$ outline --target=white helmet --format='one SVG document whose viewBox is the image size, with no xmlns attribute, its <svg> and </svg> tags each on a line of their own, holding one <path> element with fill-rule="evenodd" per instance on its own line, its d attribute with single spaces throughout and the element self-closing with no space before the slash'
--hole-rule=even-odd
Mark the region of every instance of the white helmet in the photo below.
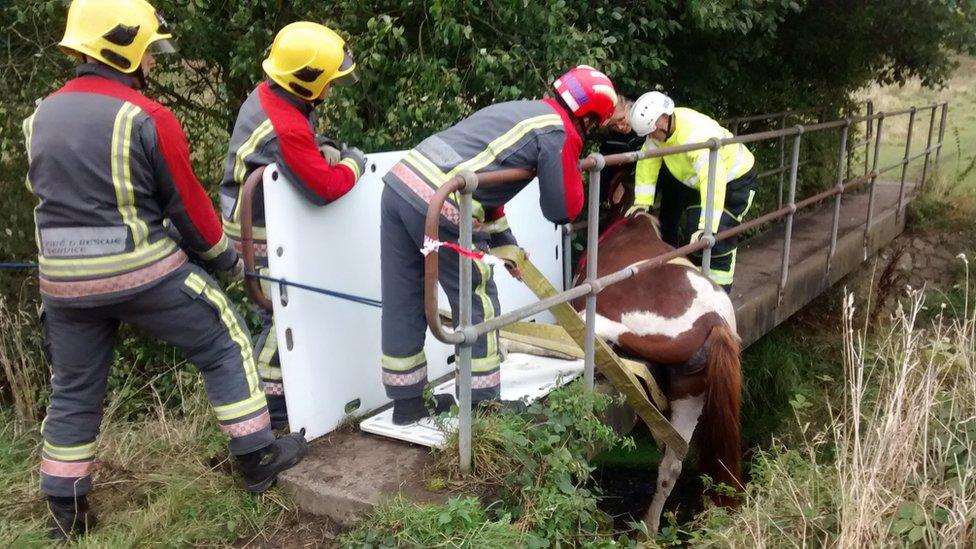
<svg viewBox="0 0 976 549">
<path fill-rule="evenodd" d="M 635 101 L 628 117 L 630 125 L 637 135 L 642 137 L 651 133 L 655 128 L 657 120 L 663 115 L 671 115 L 674 111 L 674 101 L 664 94 L 657 91 L 653 91 L 644 94 Z"/>
</svg>

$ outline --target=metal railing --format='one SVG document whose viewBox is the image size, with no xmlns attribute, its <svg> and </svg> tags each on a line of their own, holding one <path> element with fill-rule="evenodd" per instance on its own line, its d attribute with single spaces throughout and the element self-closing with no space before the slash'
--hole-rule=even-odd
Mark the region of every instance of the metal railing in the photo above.
<svg viewBox="0 0 976 549">
<path fill-rule="evenodd" d="M 719 120 L 719 124 L 729 129 L 733 135 L 739 135 L 740 127 L 745 124 L 763 123 L 770 126 L 778 126 L 780 130 L 786 129 L 790 120 L 801 123 L 802 119 L 816 115 L 817 123 L 823 122 L 827 116 L 827 109 L 819 107 L 789 110 L 778 112 L 738 117 L 732 117 Z M 777 207 L 782 207 L 786 179 L 786 175 L 793 167 L 787 163 L 786 142 L 788 135 L 781 135 L 778 139 L 778 165 L 757 174 L 757 180 L 761 181 L 769 177 L 778 176 L 777 197 Z M 864 132 L 865 137 L 863 141 L 851 145 L 848 151 L 848 174 L 856 152 L 860 147 L 864 147 L 864 174 L 868 172 L 868 160 L 873 130 L 873 118 L 869 117 L 874 113 L 873 101 L 869 99 L 857 105 L 862 106 L 867 118 L 863 121 L 865 125 Z M 810 161 L 801 161 L 797 167 L 805 166 Z"/>
<path fill-rule="evenodd" d="M 867 257 L 869 232 L 873 223 L 876 181 L 880 174 L 902 166 L 897 215 L 902 215 L 907 165 L 924 156 L 923 178 L 928 175 L 930 154 L 935 152 L 937 162 L 944 142 L 947 102 L 940 102 L 886 113 L 872 111 L 862 116 L 806 125 L 799 124 L 774 130 L 685 145 L 610 155 L 593 154 L 580 162 L 580 169 L 589 172 L 589 207 L 587 223 L 587 271 L 585 280 L 578 286 L 478 324 L 471 324 L 471 259 L 460 255 L 460 287 L 458 327 L 451 331 L 442 324 L 437 302 L 438 256 L 436 251 L 427 255 L 425 262 L 425 313 L 431 331 L 438 340 L 458 346 L 459 448 L 460 469 L 466 473 L 471 467 L 471 347 L 480 336 L 553 307 L 582 297 L 586 297 L 586 335 L 584 353 L 584 377 L 586 386 L 592 390 L 594 377 L 596 299 L 602 289 L 632 277 L 639 272 L 659 266 L 673 259 L 702 251 L 702 272 L 707 275 L 710 267 L 710 252 L 715 243 L 776 220 L 786 219 L 779 286 L 780 304 L 789 278 L 793 219 L 797 211 L 834 197 L 828 265 L 836 250 L 842 195 L 853 187 L 869 184 L 869 198 L 865 221 L 863 245 Z M 600 172 L 604 167 L 633 163 L 639 160 L 708 149 L 708 170 L 706 219 L 711 219 L 718 151 L 722 146 L 738 143 L 744 144 L 779 139 L 785 148 L 786 138 L 793 138 L 786 202 L 775 210 L 715 235 L 707 222 L 700 240 L 597 278 Z M 450 194 L 459 193 L 459 245 L 470 250 L 472 243 L 472 193 L 480 186 L 524 180 L 535 176 L 530 170 L 513 169 L 481 173 L 463 172 L 442 185 L 430 201 L 426 221 L 426 237 L 439 241 L 440 215 Z M 836 185 L 797 202 L 796 195 L 801 143 L 804 135 L 831 130 L 840 130 Z M 848 142 L 851 126 L 862 122 L 868 125 L 874 147 L 872 164 L 862 176 L 846 179 L 851 156 Z M 909 115 L 907 142 L 902 160 L 879 169 L 884 120 Z M 911 142 L 917 114 L 930 110 L 928 141 L 924 151 L 911 156 Z M 932 144 L 936 109 L 941 111 L 938 143 Z M 866 146 L 860 142 L 851 147 Z"/>
</svg>

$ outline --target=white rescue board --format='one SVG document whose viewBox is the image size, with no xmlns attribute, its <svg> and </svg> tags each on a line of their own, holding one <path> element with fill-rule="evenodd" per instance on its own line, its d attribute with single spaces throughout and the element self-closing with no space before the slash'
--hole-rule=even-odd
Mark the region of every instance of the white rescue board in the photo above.
<svg viewBox="0 0 976 549">
<path fill-rule="evenodd" d="M 278 344 L 291 430 L 305 429 L 310 440 L 331 432 L 350 417 L 359 417 L 388 403 L 381 379 L 381 348 L 380 309 L 287 286 L 285 301 L 278 285 L 273 283 L 272 296 Z M 272 277 L 368 298 L 380 300 L 380 198 L 383 187 L 382 177 L 406 151 L 369 154 L 367 170 L 354 189 L 341 199 L 321 208 L 306 201 L 272 164 L 264 173 L 264 189 L 270 271 Z M 562 249 L 560 228 L 541 216 L 537 181 L 533 182 L 505 207 L 508 220 L 521 246 L 528 250 L 534 262 L 557 288 L 562 289 Z M 495 277 L 503 312 L 536 301 L 530 290 L 502 269 L 496 269 Z M 428 331 L 425 348 L 430 380 L 451 373 L 454 364 L 447 364 L 454 348 L 439 342 Z M 553 322 L 548 312 L 532 317 L 539 321 Z M 442 290 L 439 304 L 444 310 L 450 307 Z"/>
</svg>

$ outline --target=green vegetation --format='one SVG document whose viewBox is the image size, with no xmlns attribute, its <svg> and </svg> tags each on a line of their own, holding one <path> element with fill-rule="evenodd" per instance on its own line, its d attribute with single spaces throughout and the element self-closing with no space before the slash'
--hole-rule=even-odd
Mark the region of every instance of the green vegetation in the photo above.
<svg viewBox="0 0 976 549">
<path fill-rule="evenodd" d="M 503 411 L 479 417 L 474 425 L 473 452 L 478 474 L 464 478 L 458 473 L 456 433 L 444 450 L 437 453 L 427 483 L 479 495 L 483 501 L 464 495 L 452 499 L 444 506 L 417 506 L 401 500 L 395 500 L 378 508 L 362 527 L 346 535 L 342 542 L 348 545 L 381 546 L 448 546 L 497 547 L 610 546 L 615 544 L 611 522 L 597 507 L 598 497 L 588 480 L 593 468 L 586 457 L 599 448 L 634 445 L 629 439 L 620 439 L 597 416 L 611 404 L 610 396 L 585 391 L 579 381 L 550 394 L 544 404 L 536 403 L 524 414 Z"/>
</svg>

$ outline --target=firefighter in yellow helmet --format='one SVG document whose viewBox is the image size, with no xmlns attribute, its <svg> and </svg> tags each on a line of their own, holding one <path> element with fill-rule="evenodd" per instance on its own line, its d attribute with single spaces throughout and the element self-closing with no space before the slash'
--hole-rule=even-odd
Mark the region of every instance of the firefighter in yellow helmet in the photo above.
<svg viewBox="0 0 976 549">
<path fill-rule="evenodd" d="M 93 524 L 88 501 L 114 339 L 122 322 L 179 348 L 202 373 L 209 401 L 250 492 L 263 492 L 274 483 L 278 474 L 303 459 L 307 444 L 301 434 L 274 439 L 267 405 L 244 323 L 208 272 L 228 278 L 241 275 L 240 259 L 226 238 L 212 203 L 191 168 L 189 147 L 180 123 L 169 110 L 139 92 L 153 64 L 151 51 L 172 51 L 165 22 L 146 0 L 73 0 L 60 46 L 80 60 L 76 77 L 42 101 L 23 126 L 29 163 L 28 186 L 39 202 L 35 212 L 39 257 L 39 286 L 45 310 L 43 317 L 45 349 L 52 371 L 50 403 L 42 430 L 40 489 L 47 497 L 53 537 L 66 538 L 86 532 Z M 179 231 L 181 243 L 171 237 L 164 219 Z"/>
<path fill-rule="evenodd" d="M 220 190 L 221 207 L 225 230 L 236 246 L 240 246 L 241 203 L 243 183 L 254 170 L 273 163 L 291 184 L 313 204 L 324 205 L 338 199 L 351 190 L 365 169 L 365 159 L 362 152 L 354 148 L 340 148 L 332 140 L 315 134 L 316 123 L 315 108 L 324 102 L 333 84 L 348 84 L 356 81 L 356 64 L 344 40 L 332 29 L 316 23 L 303 21 L 289 24 L 277 34 L 268 57 L 261 65 L 269 78 L 258 85 L 242 105 L 231 137 Z M 262 319 L 262 330 L 255 343 L 259 371 L 269 404 L 273 427 L 283 429 L 288 426 L 283 383 L 272 316 L 264 311 L 258 311 Z M 252 218 L 256 260 L 262 269 L 268 266 L 263 191 L 256 192 Z"/>
</svg>

